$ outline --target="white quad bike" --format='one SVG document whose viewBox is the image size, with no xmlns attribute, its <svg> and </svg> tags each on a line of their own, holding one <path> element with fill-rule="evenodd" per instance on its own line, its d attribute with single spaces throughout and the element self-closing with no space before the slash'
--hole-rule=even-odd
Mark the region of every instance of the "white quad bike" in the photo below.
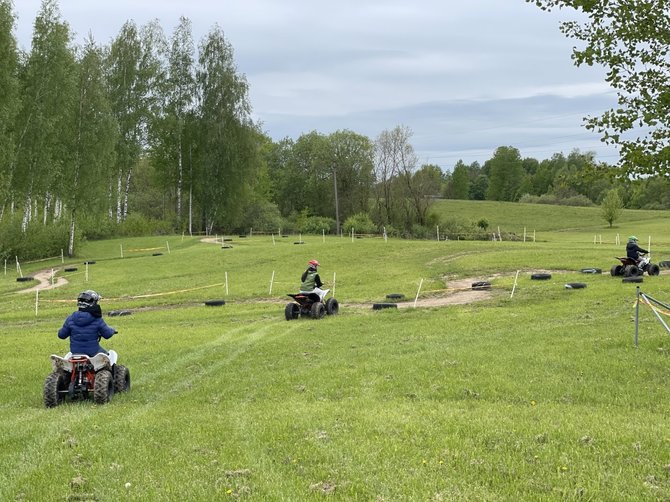
<svg viewBox="0 0 670 502">
<path fill-rule="evenodd" d="M 43 395 L 45 407 L 54 407 L 60 404 L 67 398 L 71 400 L 85 399 L 92 397 L 95 404 L 104 404 L 109 402 L 115 392 L 129 391 L 131 384 L 129 371 L 125 366 L 117 364 L 118 354 L 111 349 L 108 354 L 98 353 L 94 356 L 68 353 L 63 357 L 56 355 L 50 355 L 53 370 L 44 381 Z"/>
<path fill-rule="evenodd" d="M 315 288 L 312 292 L 301 292 L 297 294 L 289 294 L 288 296 L 292 297 L 294 301 L 287 304 L 285 308 L 285 317 L 287 321 L 297 319 L 301 316 L 308 316 L 316 320 L 321 319 L 325 314 L 330 315 L 336 315 L 339 311 L 339 302 L 333 297 L 323 301 L 330 290 L 326 289 Z"/>
</svg>

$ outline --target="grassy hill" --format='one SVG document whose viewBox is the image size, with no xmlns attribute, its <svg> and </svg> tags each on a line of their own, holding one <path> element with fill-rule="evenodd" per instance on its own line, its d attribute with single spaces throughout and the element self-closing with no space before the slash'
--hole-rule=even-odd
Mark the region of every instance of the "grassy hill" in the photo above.
<svg viewBox="0 0 670 502">
<path fill-rule="evenodd" d="M 232 238 L 232 248 L 179 236 L 89 242 L 76 260 L 20 264 L 25 275 L 52 269 L 69 284 L 40 294 L 16 292 L 32 283 L 17 283 L 14 263 L 0 279 L 0 500 L 376 500 L 667 500 L 670 496 L 670 439 L 667 426 L 670 337 L 647 306 L 640 307 L 639 347 L 633 346 L 636 284 L 626 284 L 606 273 L 624 247 L 613 242 L 615 234 L 637 233 L 644 245 L 651 236 L 653 261 L 670 259 L 667 212 L 630 211 L 612 231 L 596 220 L 597 208 L 561 208 L 523 205 L 445 201 L 439 209 L 501 225 L 537 227 L 538 242 L 413 241 L 303 236 L 304 244 L 291 237 Z M 105 343 L 131 371 L 133 389 L 103 406 L 81 401 L 46 410 L 42 403 L 42 384 L 50 369 L 48 355 L 68 350 L 56 334 L 79 291 L 90 288 L 103 293 L 103 311 L 128 309 L 133 315 L 104 318 L 120 332 Z M 308 258 L 321 261 L 321 275 L 341 303 L 340 315 L 317 320 L 285 321 L 283 311 Z M 462 280 L 489 280 L 493 285 L 488 299 L 463 305 L 373 310 L 390 293 L 403 293 L 407 299 L 448 297 Z M 667 270 L 658 277 L 645 277 L 641 289 L 658 300 L 670 302 Z M 536 271 L 551 271 L 549 281 L 531 280 Z M 605 274 L 581 274 L 584 267 L 601 267 Z M 222 307 L 205 307 L 208 299 L 225 299 Z M 585 283 L 585 289 L 565 289 L 569 282 Z M 603 244 L 593 242 L 595 234 L 602 234 Z"/>
</svg>

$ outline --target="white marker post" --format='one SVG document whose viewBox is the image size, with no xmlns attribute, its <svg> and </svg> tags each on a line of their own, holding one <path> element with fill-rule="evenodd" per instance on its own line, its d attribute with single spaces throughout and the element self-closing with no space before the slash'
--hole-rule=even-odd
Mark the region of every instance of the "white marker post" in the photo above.
<svg viewBox="0 0 670 502">
<path fill-rule="evenodd" d="M 229 291 L 228 286 L 228 275 L 226 270 L 225 275 L 225 286 L 226 294 L 227 296 Z"/>
<path fill-rule="evenodd" d="M 416 294 L 414 304 L 414 308 L 416 308 L 418 299 L 422 286 L 423 282 L 423 277 L 420 282 L 419 287 Z"/>
<path fill-rule="evenodd" d="M 440 240 L 439 226 L 436 226 L 437 241 L 439 242 Z"/>
<path fill-rule="evenodd" d="M 273 294 L 272 293 L 273 284 L 275 275 L 275 271 L 273 270 L 270 283 L 269 291 L 269 295 Z"/>
<path fill-rule="evenodd" d="M 273 246 L 276 245 L 274 234 L 273 232 L 272 237 Z"/>
<path fill-rule="evenodd" d="M 519 269 L 516 273 L 515 279 L 514 282 L 512 291 L 510 297 L 511 298 L 513 297 L 517 283 L 518 278 L 520 270 L 519 272 Z"/>
<path fill-rule="evenodd" d="M 169 254 L 171 254 L 170 245 L 169 247 L 169 243 L 170 242 L 166 241 L 166 245 L 168 253 Z"/>
<path fill-rule="evenodd" d="M 335 295 L 335 290 L 336 278 L 336 274 L 334 271 L 333 275 L 332 290 L 332 297 L 336 296 Z"/>
<path fill-rule="evenodd" d="M 124 245 L 120 244 L 120 254 L 121 258 L 124 258 L 123 250 L 123 246 Z"/>
<path fill-rule="evenodd" d="M 88 282 L 89 274 L 89 265 L 87 261 L 85 264 L 85 282 Z"/>
</svg>

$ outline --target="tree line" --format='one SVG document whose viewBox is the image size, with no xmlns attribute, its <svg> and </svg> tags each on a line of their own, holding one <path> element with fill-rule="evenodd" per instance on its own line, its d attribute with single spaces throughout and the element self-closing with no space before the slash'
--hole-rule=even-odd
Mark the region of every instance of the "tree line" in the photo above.
<svg viewBox="0 0 670 502">
<path fill-rule="evenodd" d="M 233 48 L 217 25 L 195 46 L 189 20 L 183 16 L 169 37 L 155 21 L 139 27 L 130 20 L 107 45 L 98 45 L 90 35 L 81 47 L 73 44 L 70 28 L 60 15 L 57 0 L 44 0 L 35 20 L 30 51 L 20 51 L 13 34 L 15 18 L 11 0 L 0 0 L 0 233 L 0 255 L 53 255 L 64 247 L 71 256 L 79 239 L 154 232 L 219 233 L 258 231 L 344 232 L 353 228 L 362 233 L 381 232 L 414 237 L 430 232 L 437 222 L 429 207 L 438 198 L 581 204 L 600 204 L 608 191 L 618 190 L 626 207 L 670 208 L 668 181 L 658 175 L 636 180 L 616 178 L 616 170 L 595 160 L 593 154 L 574 151 L 566 156 L 559 152 L 546 161 L 522 157 L 515 147 L 501 145 L 484 165 L 458 163 L 446 173 L 438 165 L 420 164 L 412 146 L 412 130 L 405 126 L 392 127 L 373 139 L 347 129 L 324 135 L 316 131 L 274 142 L 252 118 L 248 81 L 236 68 Z"/>
</svg>

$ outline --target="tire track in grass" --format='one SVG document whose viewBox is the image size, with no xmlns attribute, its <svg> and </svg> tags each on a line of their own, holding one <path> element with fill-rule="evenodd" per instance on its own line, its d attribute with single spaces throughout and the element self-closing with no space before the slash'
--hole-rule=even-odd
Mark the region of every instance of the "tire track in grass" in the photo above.
<svg viewBox="0 0 670 502">
<path fill-rule="evenodd" d="M 102 417 L 101 414 L 111 410 L 114 405 L 114 399 L 107 405 L 97 406 L 89 401 L 70 403 L 48 410 L 33 408 L 13 417 L 13 422 L 3 421 L 3 429 L 11 431 L 21 431 L 20 437 L 15 436 L 14 441 L 22 445 L 21 449 L 13 452 L 8 457 L 3 453 L 2 462 L 5 466 L 0 475 L 0 500 L 9 500 L 15 498 L 18 484 L 46 465 L 51 465 L 54 461 L 54 449 L 57 453 L 60 448 L 49 446 L 59 439 L 63 445 L 71 447 L 79 442 L 70 431 L 83 424 L 90 423 L 100 416 L 104 420 L 106 429 L 113 430 L 125 426 L 153 410 L 157 404 L 164 402 L 193 387 L 198 382 L 217 372 L 224 366 L 255 347 L 258 343 L 268 339 L 265 335 L 275 327 L 275 323 L 267 323 L 267 320 L 260 320 L 226 332 L 208 343 L 201 345 L 195 350 L 190 350 L 170 364 L 161 366 L 159 371 L 150 373 L 132 381 L 131 395 L 135 386 L 144 387 L 166 375 L 172 374 L 206 358 L 208 363 L 199 372 L 186 380 L 182 379 L 167 392 L 154 394 L 150 400 L 137 406 L 129 413 L 121 415 L 112 413 Z M 207 358 L 215 349 L 233 341 L 235 337 L 239 337 L 238 341 L 227 355 L 219 359 Z M 300 327 L 299 322 L 286 325 L 287 329 L 272 331 L 272 341 L 289 335 Z M 45 417 L 45 413 L 55 414 L 60 412 L 57 419 L 50 420 L 54 416 Z M 68 429 L 62 429 L 63 418 L 67 419 Z M 68 451 L 68 459 L 72 456 Z"/>
</svg>

